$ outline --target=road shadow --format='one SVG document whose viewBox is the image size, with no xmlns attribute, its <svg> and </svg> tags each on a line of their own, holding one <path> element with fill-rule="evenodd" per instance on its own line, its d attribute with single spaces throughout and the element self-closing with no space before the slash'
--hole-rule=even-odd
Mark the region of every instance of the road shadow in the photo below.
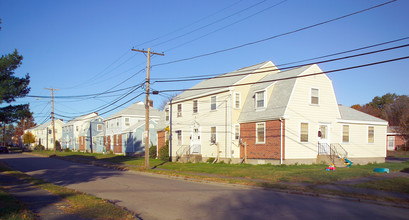
<svg viewBox="0 0 409 220">
<path fill-rule="evenodd" d="M 210 200 L 188 208 L 195 210 L 197 214 L 193 219 L 233 219 L 237 220 L 258 219 L 348 219 L 407 219 L 408 210 L 393 207 L 362 203 L 355 201 L 340 199 L 336 199 L 320 198 L 318 194 L 316 197 L 312 196 L 296 195 L 289 193 L 281 193 L 268 190 L 245 190 L 215 197 Z"/>
<path fill-rule="evenodd" d="M 9 155 L 0 155 L 0 161 L 6 163 L 11 168 L 26 173 L 31 176 L 45 180 L 61 186 L 66 186 L 71 184 L 75 184 L 94 181 L 100 179 L 104 179 L 115 176 L 118 176 L 120 171 L 79 163 L 45 157 L 41 157 L 27 154 L 9 154 Z"/>
</svg>

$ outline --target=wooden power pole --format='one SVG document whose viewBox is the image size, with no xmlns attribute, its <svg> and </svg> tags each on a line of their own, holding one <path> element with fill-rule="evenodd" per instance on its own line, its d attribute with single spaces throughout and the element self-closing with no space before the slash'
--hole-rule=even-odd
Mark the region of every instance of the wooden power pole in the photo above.
<svg viewBox="0 0 409 220">
<path fill-rule="evenodd" d="M 150 48 L 149 47 L 147 51 L 143 50 L 132 49 L 132 51 L 147 53 L 147 67 L 146 86 L 146 90 L 145 109 L 145 135 L 144 133 L 145 141 L 145 168 L 148 169 L 149 167 L 149 118 L 149 105 L 150 107 L 149 99 L 149 95 L 150 75 L 150 59 L 151 55 L 159 55 L 164 56 L 164 54 L 163 53 L 159 53 L 151 52 Z"/>
<path fill-rule="evenodd" d="M 53 95 L 53 91 L 58 91 L 58 89 L 50 88 L 46 88 L 44 89 L 51 90 L 51 98 L 52 112 L 51 110 L 52 118 L 52 127 L 53 139 L 54 155 L 56 155 L 56 147 L 55 130 L 55 125 L 54 108 Z M 48 141 L 47 139 L 47 143 L 48 145 Z"/>
</svg>

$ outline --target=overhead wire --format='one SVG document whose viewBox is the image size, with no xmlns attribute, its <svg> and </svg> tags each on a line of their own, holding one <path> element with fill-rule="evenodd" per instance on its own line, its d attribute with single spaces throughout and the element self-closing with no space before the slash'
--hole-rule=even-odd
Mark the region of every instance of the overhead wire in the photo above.
<svg viewBox="0 0 409 220">
<path fill-rule="evenodd" d="M 335 18 L 321 22 L 301 28 L 291 31 L 276 35 L 266 38 L 259 40 L 246 43 L 236 46 L 224 49 L 211 52 L 186 58 L 176 60 L 157 64 L 151 66 L 161 66 L 190 60 L 199 58 L 229 51 L 256 44 L 277 38 L 295 33 L 313 28 L 319 26 L 336 21 L 361 13 L 377 8 L 381 7 L 394 2 L 398 0 L 392 0 L 387 2 L 380 4 L 361 10 L 351 13 Z"/>
<path fill-rule="evenodd" d="M 370 63 L 354 66 L 348 67 L 332 70 L 315 73 L 292 77 L 286 77 L 278 79 L 271 80 L 259 81 L 255 82 L 238 84 L 233 85 L 237 87 L 241 86 L 257 84 L 269 82 L 273 82 L 292 79 L 312 76 L 331 73 L 336 72 L 344 71 L 354 69 L 377 65 L 407 59 L 409 58 L 409 56 L 404 56 L 406 57 L 402 57 L 376 62 Z M 177 89 L 161 90 L 157 91 L 160 93 L 167 92 L 193 91 L 202 90 L 216 89 L 227 88 L 231 86 L 232 85 L 225 85 L 223 86 L 215 86 L 198 88 L 182 89 Z"/>
<path fill-rule="evenodd" d="M 241 73 L 235 74 L 228 74 L 230 75 L 225 74 L 219 75 L 215 77 L 193 77 L 184 79 L 166 80 L 156 80 L 153 82 L 158 83 L 165 83 L 174 82 L 189 81 L 204 80 L 208 79 L 225 78 L 240 76 L 246 75 L 250 73 L 254 74 L 264 73 L 267 72 L 279 70 L 285 70 L 315 64 L 320 64 L 337 61 L 347 59 L 363 56 L 378 53 L 402 48 L 407 47 L 409 46 L 409 44 L 404 44 L 406 45 L 402 45 L 374 51 L 347 56 L 343 57 L 326 60 L 317 62 L 302 64 L 298 65 L 272 69 L 271 67 L 265 67 L 266 70 L 259 71 L 256 73 L 252 73 L 252 71 L 250 70 L 246 70 Z"/>
<path fill-rule="evenodd" d="M 202 38 L 210 35 L 217 32 L 229 27 L 230 27 L 238 23 L 248 19 L 254 16 L 266 11 L 279 5 L 289 0 L 284 0 L 277 3 L 275 4 L 250 15 L 239 20 L 229 24 L 217 29 L 212 31 L 208 33 L 193 39 L 189 41 L 178 45 L 164 51 L 168 52 L 172 50 L 193 42 Z"/>
</svg>

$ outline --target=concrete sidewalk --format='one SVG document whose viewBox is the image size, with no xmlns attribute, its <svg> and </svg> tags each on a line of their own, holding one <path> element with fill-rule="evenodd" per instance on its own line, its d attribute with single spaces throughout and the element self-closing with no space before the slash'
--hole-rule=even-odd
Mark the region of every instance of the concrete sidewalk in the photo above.
<svg viewBox="0 0 409 220">
<path fill-rule="evenodd" d="M 18 200 L 26 205 L 28 209 L 29 209 L 35 213 L 39 219 L 54 220 L 64 220 L 77 219 L 79 220 L 84 219 L 77 215 L 67 213 L 63 210 L 71 205 L 68 202 L 57 196 L 52 194 L 45 190 L 38 188 L 31 184 L 9 175 L 0 172 L 0 185 L 4 187 L 5 191 L 14 196 Z"/>
</svg>

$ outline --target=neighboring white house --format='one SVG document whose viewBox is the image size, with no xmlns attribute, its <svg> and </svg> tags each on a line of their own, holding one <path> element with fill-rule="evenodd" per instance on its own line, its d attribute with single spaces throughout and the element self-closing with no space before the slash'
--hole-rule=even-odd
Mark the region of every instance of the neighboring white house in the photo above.
<svg viewBox="0 0 409 220">
<path fill-rule="evenodd" d="M 177 96 L 172 102 L 172 153 L 173 159 L 185 155 L 199 155 L 205 160 L 210 157 L 218 157 L 222 160 L 241 161 L 246 153 L 249 162 L 258 164 L 263 163 L 316 163 L 319 155 L 325 155 L 337 152 L 338 156 L 346 157 L 356 163 L 383 162 L 386 156 L 386 134 L 387 122 L 383 120 L 338 104 L 336 98 L 331 80 L 322 71 L 317 65 L 309 65 L 285 71 L 278 71 L 273 63 L 269 61 L 206 80 Z"/>
<path fill-rule="evenodd" d="M 53 136 L 52 129 L 53 131 L 52 121 L 48 121 L 48 122 L 26 130 L 23 132 L 25 133 L 29 131 L 35 136 L 35 141 L 34 146 L 37 145 L 42 145 L 47 149 L 54 149 L 54 145 Z M 55 119 L 55 139 L 61 143 L 62 137 L 62 127 L 65 123 L 63 121 L 59 119 Z"/>
<path fill-rule="evenodd" d="M 129 149 L 139 149 L 140 146 L 135 147 L 127 146 L 129 142 L 126 135 L 128 134 L 129 139 L 129 133 L 136 132 L 136 129 L 145 124 L 145 104 L 142 102 L 137 102 L 126 108 L 108 117 L 104 120 L 105 128 L 105 142 L 106 150 L 111 150 L 115 153 L 130 153 Z M 155 126 L 158 122 L 160 118 L 160 111 L 150 106 L 150 113 L 149 117 L 152 122 L 149 126 Z M 151 141 L 153 141 L 153 145 L 157 145 L 157 141 L 155 129 L 154 127 L 150 133 Z M 138 139 L 134 142 L 139 144 Z M 138 124 L 140 126 L 133 127 Z"/>
</svg>

